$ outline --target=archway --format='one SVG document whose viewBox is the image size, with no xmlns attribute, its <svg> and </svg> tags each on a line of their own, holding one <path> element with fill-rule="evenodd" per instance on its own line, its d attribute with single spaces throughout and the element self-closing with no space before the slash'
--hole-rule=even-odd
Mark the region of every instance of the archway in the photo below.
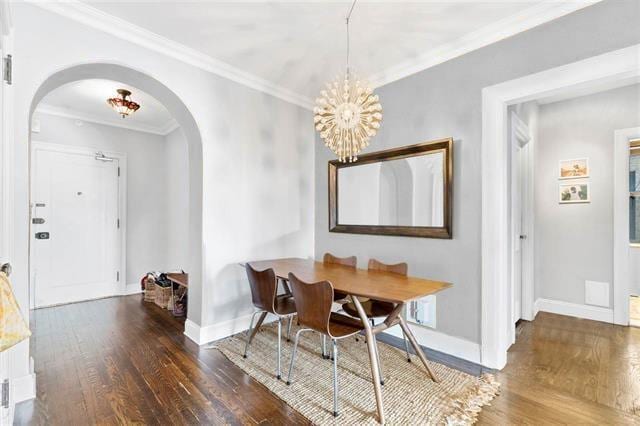
<svg viewBox="0 0 640 426">
<path fill-rule="evenodd" d="M 188 268 L 190 285 L 188 296 L 190 300 L 188 318 L 199 325 L 202 312 L 202 279 L 203 273 L 202 246 L 202 144 L 200 132 L 195 120 L 187 107 L 173 91 L 159 81 L 145 73 L 125 66 L 109 63 L 90 63 L 71 66 L 56 72 L 44 80 L 37 89 L 31 101 L 29 113 L 29 123 L 38 104 L 51 91 L 65 84 L 80 80 L 95 79 L 101 79 L 119 81 L 125 81 L 151 95 L 163 104 L 181 127 L 187 141 L 189 166 L 189 201 L 188 205 L 189 239 L 189 256 Z M 31 144 L 31 132 L 29 132 L 29 144 Z"/>
</svg>

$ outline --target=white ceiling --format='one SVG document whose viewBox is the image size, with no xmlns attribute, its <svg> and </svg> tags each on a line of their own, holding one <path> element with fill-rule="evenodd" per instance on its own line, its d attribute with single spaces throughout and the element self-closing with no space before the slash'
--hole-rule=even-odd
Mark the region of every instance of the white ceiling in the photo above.
<svg viewBox="0 0 640 426">
<path fill-rule="evenodd" d="M 90 79 L 73 82 L 62 86 L 54 90 L 45 96 L 37 108 L 37 112 L 65 116 L 77 119 L 111 125 L 160 134 L 166 134 L 177 126 L 171 115 L 163 105 L 150 95 L 136 88 L 121 82 L 98 79 Z M 106 99 L 119 95 L 115 91 L 120 88 L 129 90 L 133 93 L 130 98 L 141 105 L 140 109 L 126 118 L 122 118 L 107 104 Z"/>
<path fill-rule="evenodd" d="M 308 101 L 313 100 L 325 82 L 345 72 L 345 18 L 352 0 L 324 1 L 199 1 L 187 2 L 167 1 L 122 1 L 88 1 L 97 10 L 90 18 L 113 16 L 222 62 Z M 351 18 L 351 68 L 375 85 L 386 83 L 468 51 L 583 7 L 598 0 L 504 0 L 484 1 L 478 0 L 404 1 L 359 1 Z"/>
</svg>

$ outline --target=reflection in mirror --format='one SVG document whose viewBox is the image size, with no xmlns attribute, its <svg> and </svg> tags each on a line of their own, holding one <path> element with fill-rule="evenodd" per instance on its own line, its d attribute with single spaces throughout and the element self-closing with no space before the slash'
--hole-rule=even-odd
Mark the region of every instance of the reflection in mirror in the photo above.
<svg viewBox="0 0 640 426">
<path fill-rule="evenodd" d="M 338 194 L 338 215 L 340 224 L 361 225 L 442 227 L 444 223 L 444 180 L 445 158 L 443 151 L 434 151 L 418 156 L 340 168 L 338 172 L 339 185 Z"/>
<path fill-rule="evenodd" d="M 364 154 L 354 163 L 328 162 L 329 202 L 329 230 L 333 232 L 452 239 L 452 228 L 453 138 L 444 139 Z"/>
</svg>

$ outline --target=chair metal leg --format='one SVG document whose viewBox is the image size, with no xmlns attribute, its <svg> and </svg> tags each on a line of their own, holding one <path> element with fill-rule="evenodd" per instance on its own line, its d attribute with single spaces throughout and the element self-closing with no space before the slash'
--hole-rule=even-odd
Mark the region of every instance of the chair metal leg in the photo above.
<svg viewBox="0 0 640 426">
<path fill-rule="evenodd" d="M 293 315 L 289 316 L 288 324 L 287 335 L 287 342 L 290 342 L 290 336 L 291 332 L 292 324 Z"/>
<path fill-rule="evenodd" d="M 300 334 L 304 331 L 308 331 L 310 329 L 301 329 L 296 333 L 294 345 L 291 358 L 288 374 L 286 385 L 290 385 L 291 383 L 293 366 L 295 361 L 299 339 Z"/>
<path fill-rule="evenodd" d="M 405 348 L 405 350 L 407 358 L 407 362 L 411 363 L 411 358 L 409 353 L 409 349 L 408 342 L 406 335 L 403 330 L 403 336 Z"/>
<path fill-rule="evenodd" d="M 281 343 L 282 325 L 282 321 L 281 317 L 278 317 L 278 331 L 277 352 L 277 372 L 276 377 L 279 381 L 281 378 Z"/>
<path fill-rule="evenodd" d="M 260 313 L 263 311 L 258 311 L 254 312 L 251 318 L 250 325 L 246 332 L 246 337 L 247 335 L 245 347 L 243 358 L 247 358 L 247 354 L 249 345 L 251 340 L 251 331 L 253 327 L 253 323 L 255 318 L 255 315 Z"/>
<path fill-rule="evenodd" d="M 375 351 L 375 355 L 377 360 L 378 368 L 380 379 L 380 384 L 384 386 L 384 380 L 382 371 L 382 367 L 380 361 L 379 352 L 377 344 L 377 340 L 375 336 L 375 334 L 373 334 L 373 340 Z"/>
<path fill-rule="evenodd" d="M 324 359 L 329 359 L 329 357 L 326 352 L 326 335 L 323 334 L 321 339 L 322 357 Z"/>
<path fill-rule="evenodd" d="M 334 417 L 337 417 L 339 413 L 339 397 L 338 374 L 338 351 L 337 340 L 333 338 L 333 373 L 334 399 L 333 403 L 334 407 L 333 413 Z"/>
</svg>

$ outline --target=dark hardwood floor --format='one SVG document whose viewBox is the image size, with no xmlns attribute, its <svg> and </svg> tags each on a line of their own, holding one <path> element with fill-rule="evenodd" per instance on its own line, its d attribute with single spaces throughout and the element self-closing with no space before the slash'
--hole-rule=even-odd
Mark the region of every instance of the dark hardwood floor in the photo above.
<svg viewBox="0 0 640 426">
<path fill-rule="evenodd" d="M 176 319 L 152 303 L 142 302 L 139 295 L 125 296 L 36 310 L 32 312 L 31 321 L 33 333 L 31 343 L 37 377 L 37 399 L 19 404 L 14 421 L 19 424 L 73 425 L 96 424 L 252 424 L 305 423 L 306 419 L 282 402 L 263 386 L 246 375 L 218 351 L 201 348 L 183 335 L 184 321 Z"/>
<path fill-rule="evenodd" d="M 168 313 L 134 295 L 73 304 L 34 311 L 31 320 L 33 332 L 32 349 L 37 375 L 37 399 L 19 404 L 15 419 L 17 424 L 196 424 L 305 424 L 306 420 L 235 366 L 217 351 L 200 348 L 183 335 L 183 321 L 171 317 Z M 640 424 L 640 329 L 616 326 L 550 314 L 540 313 L 534 322 L 521 324 L 517 342 L 509 351 L 509 364 L 497 375 L 502 387 L 501 394 L 480 413 L 479 424 Z M 471 366 L 442 357 L 437 360 L 468 371 L 475 369 Z"/>
</svg>

